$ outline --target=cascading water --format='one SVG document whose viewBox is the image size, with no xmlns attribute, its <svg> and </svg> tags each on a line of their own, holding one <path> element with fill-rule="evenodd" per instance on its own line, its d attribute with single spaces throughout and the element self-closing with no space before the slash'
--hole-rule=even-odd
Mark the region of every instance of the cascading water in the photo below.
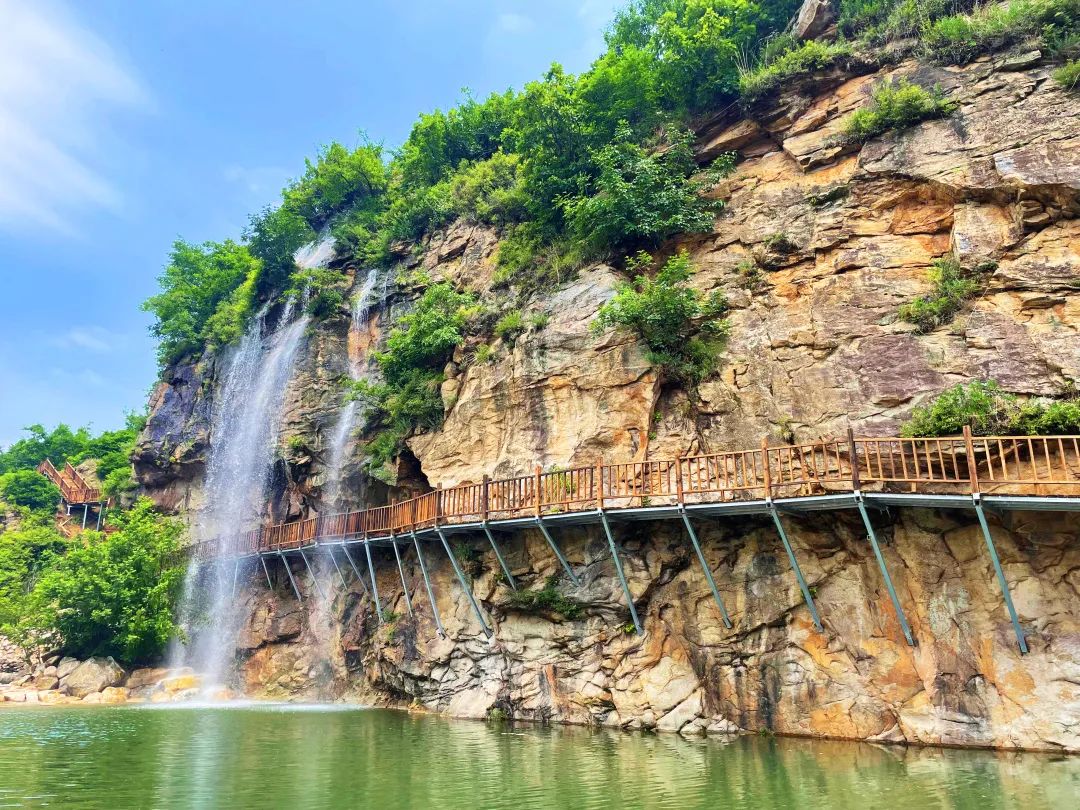
<svg viewBox="0 0 1080 810">
<path fill-rule="evenodd" d="M 340 509 L 344 507 L 341 480 L 346 454 L 354 427 L 361 407 L 357 401 L 351 399 L 343 406 L 331 438 L 330 451 L 327 468 L 327 501 Z M 372 305 L 372 295 L 378 275 L 377 269 L 372 268 L 367 274 L 354 300 L 352 309 L 351 330 L 356 331 L 364 328 Z M 361 364 L 354 360 L 350 360 L 350 376 L 356 380 L 362 372 Z"/>
<path fill-rule="evenodd" d="M 220 392 L 214 404 L 205 490 L 208 503 L 197 525 L 199 538 L 217 544 L 217 552 L 226 558 L 239 534 L 260 522 L 275 454 L 283 400 L 298 349 L 303 340 L 310 317 L 304 315 L 294 320 L 294 305 L 291 301 L 285 308 L 274 331 L 266 332 L 266 310 L 261 311 L 229 358 Z M 226 674 L 225 667 L 234 650 L 234 638 L 243 618 L 234 605 L 232 571 L 218 570 L 197 601 L 198 566 L 192 565 L 186 578 L 180 619 L 188 634 L 188 645 L 174 645 L 172 665 L 189 665 L 202 674 L 206 691 L 220 687 Z"/>
</svg>

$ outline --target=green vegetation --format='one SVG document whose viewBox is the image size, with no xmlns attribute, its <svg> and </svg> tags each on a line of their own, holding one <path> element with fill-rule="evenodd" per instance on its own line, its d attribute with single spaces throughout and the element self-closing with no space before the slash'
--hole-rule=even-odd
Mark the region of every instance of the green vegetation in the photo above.
<svg viewBox="0 0 1080 810">
<path fill-rule="evenodd" d="M 525 324 L 524 317 L 520 310 L 512 310 L 500 318 L 496 323 L 494 329 L 494 335 L 505 340 L 512 340 L 519 334 L 525 330 Z"/>
<path fill-rule="evenodd" d="M 455 348 L 463 342 L 473 300 L 472 296 L 456 292 L 450 285 L 444 283 L 429 287 L 417 302 L 413 310 L 401 317 L 388 336 L 385 351 L 374 355 L 384 376 L 381 383 L 362 381 L 351 383 L 351 395 L 363 402 L 367 409 L 367 425 L 375 430 L 375 436 L 367 445 L 368 465 L 372 473 L 393 480 L 388 464 L 401 448 L 405 439 L 418 429 L 437 427 L 443 419 L 443 404 L 439 389 L 443 377 L 442 370 Z"/>
<path fill-rule="evenodd" d="M 948 116 L 955 108 L 955 104 L 946 100 L 938 88 L 929 91 L 903 78 L 897 82 L 887 81 L 876 86 L 872 91 L 870 104 L 852 113 L 845 121 L 843 129 L 845 139 L 861 143 L 886 132 L 902 130 L 922 121 Z"/>
<path fill-rule="evenodd" d="M 55 512 L 61 498 L 60 489 L 49 480 L 34 470 L 21 469 L 0 475 L 0 500 L 10 505 L 23 507 L 33 512 L 42 512 L 49 516 Z"/>
<path fill-rule="evenodd" d="M 1054 72 L 1053 77 L 1056 82 L 1063 88 L 1070 91 L 1077 90 L 1080 86 L 1080 60 L 1074 60 L 1066 64 Z"/>
<path fill-rule="evenodd" d="M 851 45 L 843 41 L 830 43 L 814 40 L 799 43 L 788 35 L 773 40 L 762 50 L 760 61 L 753 67 L 742 71 L 739 80 L 740 91 L 745 104 L 751 102 L 778 88 L 783 82 L 795 76 L 823 69 L 851 58 L 854 54 Z"/>
<path fill-rule="evenodd" d="M 601 307 L 593 326 L 598 331 L 618 325 L 632 330 L 648 345 L 648 359 L 668 377 L 692 385 L 703 379 L 715 369 L 718 342 L 726 335 L 727 323 L 723 316 L 727 309 L 727 302 L 721 293 L 715 293 L 704 299 L 698 292 L 687 285 L 692 270 L 688 254 L 682 252 L 670 258 L 654 276 L 644 274 L 654 261 L 648 253 L 641 253 L 628 261 L 628 271 L 636 274 L 633 281 L 620 285 L 614 297 Z"/>
<path fill-rule="evenodd" d="M 919 333 L 926 333 L 952 320 L 963 307 L 966 301 L 978 293 L 982 286 L 980 279 L 964 273 L 957 259 L 950 255 L 934 261 L 928 275 L 934 288 L 930 295 L 921 297 L 900 307 L 899 316 L 902 320 L 915 324 Z M 978 272 L 984 272 L 993 268 L 992 264 L 977 267 Z"/>
<path fill-rule="evenodd" d="M 509 594 L 507 605 L 512 609 L 529 613 L 554 613 L 560 615 L 568 620 L 575 620 L 581 617 L 584 611 L 581 603 L 560 593 L 557 589 L 559 576 L 551 576 L 546 579 L 544 587 L 539 590 L 517 590 Z"/>
<path fill-rule="evenodd" d="M 1075 397 L 1063 400 L 1021 400 L 1014 395 L 1003 391 L 995 381 L 977 381 L 952 387 L 939 394 L 929 405 L 914 409 L 911 417 L 901 430 L 901 436 L 946 436 L 960 434 L 966 424 L 975 435 L 1055 435 L 1080 433 L 1080 399 Z"/>
</svg>

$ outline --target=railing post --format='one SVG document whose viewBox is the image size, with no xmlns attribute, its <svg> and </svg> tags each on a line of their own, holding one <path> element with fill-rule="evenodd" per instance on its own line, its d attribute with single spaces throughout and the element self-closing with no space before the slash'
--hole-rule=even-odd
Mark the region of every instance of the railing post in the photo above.
<svg viewBox="0 0 1080 810">
<path fill-rule="evenodd" d="M 484 474 L 482 481 L 482 488 L 481 492 L 482 498 L 482 521 L 486 523 L 488 519 L 489 509 L 489 487 L 490 479 L 488 475 Z"/>
<path fill-rule="evenodd" d="M 603 478 L 603 466 L 601 463 L 597 463 L 594 474 L 595 478 L 597 508 L 602 511 L 604 507 Z"/>
<path fill-rule="evenodd" d="M 676 469 L 676 481 L 677 501 L 680 505 L 684 503 L 685 499 L 684 492 L 682 474 L 682 463 L 683 459 L 680 455 L 675 461 Z"/>
<path fill-rule="evenodd" d="M 771 497 L 771 474 L 767 438 L 762 438 L 761 447 L 763 464 L 765 499 L 770 501 Z"/>
<path fill-rule="evenodd" d="M 435 526 L 439 526 L 443 511 L 443 486 L 440 482 L 436 487 L 435 504 Z M 414 523 L 414 530 L 415 528 L 415 521 Z"/>
<path fill-rule="evenodd" d="M 980 493 L 980 489 L 977 472 L 977 465 L 975 457 L 974 448 L 970 426 L 965 424 L 963 427 L 963 435 L 965 442 L 967 455 L 969 476 L 972 496 Z"/>
<path fill-rule="evenodd" d="M 542 513 L 541 483 L 542 469 L 541 465 L 537 464 L 535 470 L 534 496 L 536 501 L 535 506 L 535 514 L 539 517 Z"/>
<path fill-rule="evenodd" d="M 859 475 L 857 453 L 853 430 L 849 426 L 847 433 L 852 479 L 852 490 L 858 493 L 861 489 L 861 483 Z"/>
</svg>

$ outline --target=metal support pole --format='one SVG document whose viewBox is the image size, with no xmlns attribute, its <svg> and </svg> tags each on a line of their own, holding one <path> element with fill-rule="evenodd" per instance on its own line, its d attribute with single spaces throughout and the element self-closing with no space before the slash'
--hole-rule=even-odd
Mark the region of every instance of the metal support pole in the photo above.
<svg viewBox="0 0 1080 810">
<path fill-rule="evenodd" d="M 338 574 L 343 586 L 343 589 L 347 589 L 348 587 L 342 571 L 338 564 L 332 547 L 328 545 L 327 549 L 334 567 Z"/>
<path fill-rule="evenodd" d="M 84 506 L 84 515 L 82 521 L 82 530 L 85 530 L 88 518 L 88 511 L 89 505 L 87 502 Z"/>
<path fill-rule="evenodd" d="M 618 578 L 622 586 L 636 631 L 639 636 L 645 635 L 639 618 L 617 551 L 614 539 L 604 510 L 600 509 L 598 511 L 609 545 Z"/>
<path fill-rule="evenodd" d="M 104 505 L 102 503 L 98 503 L 96 531 L 100 531 L 102 524 L 102 518 L 104 509 Z"/>
<path fill-rule="evenodd" d="M 326 597 L 309 562 L 303 549 L 299 549 L 299 552 L 311 577 L 316 590 L 319 594 L 320 598 L 325 599 Z"/>
<path fill-rule="evenodd" d="M 1004 599 L 1013 627 L 1021 653 L 1026 655 L 1029 651 L 1025 636 L 1021 627 L 1016 610 L 1009 591 L 1008 584 L 999 559 L 986 518 L 980 495 L 976 493 L 972 495 L 973 502 L 986 544 Z"/>
<path fill-rule="evenodd" d="M 770 497 L 765 501 L 781 539 L 787 553 L 806 604 L 811 614 L 815 627 L 821 633 L 823 630 L 813 598 L 799 566 L 782 523 Z"/>
<path fill-rule="evenodd" d="M 437 630 L 440 637 L 445 637 L 445 631 L 441 622 L 425 564 L 421 551 L 419 541 L 414 532 L 413 539 L 426 589 L 428 596 Z"/>
<path fill-rule="evenodd" d="M 370 581 L 372 587 L 371 591 L 377 611 L 378 621 L 381 625 L 383 622 L 382 608 L 380 603 L 376 580 L 370 548 L 369 541 L 365 539 L 364 544 L 364 548 L 369 571 Z"/>
<path fill-rule="evenodd" d="M 239 569 L 239 558 L 234 561 L 234 567 L 232 580 L 231 593 L 231 598 L 235 598 L 236 594 Z"/>
<path fill-rule="evenodd" d="M 370 596 L 370 590 L 364 578 L 361 574 L 349 550 L 347 545 L 343 543 L 342 546 L 348 561 L 355 576 L 362 586 L 366 594 Z"/>
<path fill-rule="evenodd" d="M 691 540 L 714 599 L 719 609 L 724 626 L 729 629 L 733 626 L 722 600 L 702 550 L 696 533 L 684 508 L 680 506 L 680 514 Z"/>
<path fill-rule="evenodd" d="M 862 494 L 856 490 L 855 494 L 857 506 L 884 580 L 896 614 L 901 626 L 904 635 L 909 645 L 916 646 L 915 642 L 890 576 L 873 527 L 867 512 Z"/>
<path fill-rule="evenodd" d="M 260 554 L 259 559 L 262 565 L 266 578 L 268 584 L 268 588 L 273 589 L 272 581 L 266 561 L 264 556 Z"/>
<path fill-rule="evenodd" d="M 403 568 L 402 559 L 396 539 L 397 538 L 392 536 L 393 548 L 405 599 L 408 613 L 411 618 L 414 614 L 408 587 Z"/>
<path fill-rule="evenodd" d="M 507 564 L 500 551 L 486 521 L 483 521 L 483 529 L 500 565 L 508 583 L 512 590 L 517 590 L 516 583 Z"/>
<path fill-rule="evenodd" d="M 575 587 L 580 585 L 579 579 L 577 578 L 569 564 L 550 534 L 542 518 L 538 514 L 535 519 L 537 525 L 540 529 L 547 542 L 558 559 L 571 582 Z"/>
<path fill-rule="evenodd" d="M 302 602 L 303 600 L 295 580 L 291 571 L 291 567 L 284 553 L 279 552 L 280 557 L 286 570 L 289 580 L 295 595 L 296 595 L 298 602 Z"/>
<path fill-rule="evenodd" d="M 463 589 L 486 636 L 490 638 L 493 634 L 491 629 L 485 621 L 479 606 L 465 577 L 454 555 L 444 534 L 440 528 L 436 525 L 436 531 L 449 558 L 460 584 Z"/>
</svg>

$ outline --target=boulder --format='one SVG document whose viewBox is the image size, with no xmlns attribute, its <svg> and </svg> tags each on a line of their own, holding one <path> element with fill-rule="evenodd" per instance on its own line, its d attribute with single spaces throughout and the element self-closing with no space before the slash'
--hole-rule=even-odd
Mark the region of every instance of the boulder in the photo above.
<svg viewBox="0 0 1080 810">
<path fill-rule="evenodd" d="M 80 663 L 78 659 L 71 657 L 64 657 L 58 662 L 56 674 L 58 678 L 62 680 L 74 670 Z"/>
<path fill-rule="evenodd" d="M 101 691 L 101 704 L 113 705 L 125 703 L 128 697 L 128 690 L 123 687 L 107 687 Z"/>
<path fill-rule="evenodd" d="M 125 686 L 130 690 L 154 686 L 169 676 L 170 672 L 169 668 L 142 668 L 133 671 L 126 681 Z"/>
<path fill-rule="evenodd" d="M 833 5 L 832 0 L 804 0 L 802 5 L 793 23 L 793 33 L 798 39 L 807 40 L 817 38 L 828 31 L 836 21 L 836 12 Z"/>
<path fill-rule="evenodd" d="M 88 695 L 99 692 L 108 687 L 117 686 L 123 683 L 126 676 L 125 672 L 112 657 L 97 657 L 86 660 L 79 664 L 60 680 L 60 685 L 67 693 L 80 698 L 84 698 Z"/>
<path fill-rule="evenodd" d="M 36 675 L 32 683 L 33 687 L 39 691 L 48 690 L 55 690 L 59 685 L 59 679 L 53 674 L 48 674 L 47 671 Z"/>
<path fill-rule="evenodd" d="M 201 688 L 201 678 L 197 675 L 190 673 L 186 674 L 164 679 L 160 683 L 161 689 L 166 693 L 174 695 L 181 693 L 189 692 L 193 690 L 196 692 Z"/>
</svg>

